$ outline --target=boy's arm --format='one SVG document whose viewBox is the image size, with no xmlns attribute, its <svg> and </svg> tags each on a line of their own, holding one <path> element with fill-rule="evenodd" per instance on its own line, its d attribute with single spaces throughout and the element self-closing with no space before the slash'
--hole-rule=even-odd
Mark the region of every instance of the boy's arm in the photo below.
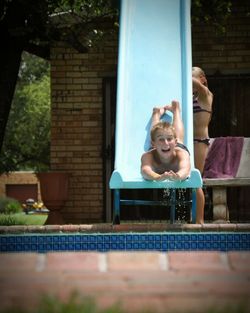
<svg viewBox="0 0 250 313">
<path fill-rule="evenodd" d="M 153 172 L 152 165 L 152 155 L 149 153 L 151 152 L 147 152 L 143 154 L 141 158 L 141 173 L 144 178 L 144 179 L 149 180 L 157 180 L 162 176 L 154 171 Z"/>
<path fill-rule="evenodd" d="M 179 150 L 181 151 L 177 151 L 177 156 L 179 160 L 179 169 L 176 173 L 178 176 L 180 180 L 184 180 L 190 175 L 191 165 L 190 161 L 190 157 L 187 151 L 182 150 L 184 151 Z"/>
</svg>

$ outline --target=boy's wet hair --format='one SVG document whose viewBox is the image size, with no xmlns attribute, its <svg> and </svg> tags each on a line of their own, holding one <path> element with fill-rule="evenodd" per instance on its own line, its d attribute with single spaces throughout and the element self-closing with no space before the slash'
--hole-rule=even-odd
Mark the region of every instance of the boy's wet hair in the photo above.
<svg viewBox="0 0 250 313">
<path fill-rule="evenodd" d="M 165 121 L 161 121 L 159 122 L 153 126 L 150 133 L 151 137 L 151 140 L 154 141 L 156 136 L 157 131 L 160 130 L 169 130 L 169 128 L 172 132 L 175 139 L 176 137 L 176 133 L 174 127 L 169 123 Z"/>
</svg>

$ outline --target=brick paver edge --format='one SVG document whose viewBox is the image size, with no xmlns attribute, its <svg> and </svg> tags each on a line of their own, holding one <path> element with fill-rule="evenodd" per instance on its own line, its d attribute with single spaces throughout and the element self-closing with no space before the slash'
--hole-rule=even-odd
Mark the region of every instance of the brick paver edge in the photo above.
<svg viewBox="0 0 250 313">
<path fill-rule="evenodd" d="M 0 234 L 11 234 L 34 233 L 112 233 L 135 232 L 250 232 L 250 223 L 246 223 L 214 224 L 177 224 L 157 223 L 153 224 L 147 223 L 140 223 L 136 224 L 130 223 L 127 224 L 113 225 L 110 223 L 102 223 L 100 224 L 82 224 L 76 225 L 72 224 L 60 225 L 50 225 L 36 226 L 32 225 L 28 226 L 0 226 Z"/>
</svg>

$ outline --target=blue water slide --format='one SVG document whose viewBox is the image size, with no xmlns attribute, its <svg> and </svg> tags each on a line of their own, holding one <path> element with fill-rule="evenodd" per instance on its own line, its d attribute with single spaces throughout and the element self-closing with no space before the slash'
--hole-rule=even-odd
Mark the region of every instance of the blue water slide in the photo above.
<svg viewBox="0 0 250 313">
<path fill-rule="evenodd" d="M 202 186 L 202 179 L 199 171 L 194 168 L 193 147 L 192 82 L 191 27 L 190 18 L 190 0 L 121 0 L 118 67 L 116 129 L 115 134 L 115 168 L 110 180 L 110 188 L 115 190 L 114 218 L 119 219 L 121 199 L 119 189 L 162 189 L 191 188 L 193 192 L 192 218 L 194 222 L 195 214 L 195 192 L 197 188 Z M 140 161 L 142 153 L 150 148 L 149 133 L 153 106 L 162 106 L 166 104 L 170 104 L 173 99 L 177 100 L 181 103 L 182 117 L 185 128 L 185 143 L 190 152 L 192 168 L 190 177 L 186 180 L 181 182 L 175 182 L 167 180 L 161 182 L 144 180 L 140 172 Z M 171 114 L 164 117 L 171 120 Z"/>
</svg>

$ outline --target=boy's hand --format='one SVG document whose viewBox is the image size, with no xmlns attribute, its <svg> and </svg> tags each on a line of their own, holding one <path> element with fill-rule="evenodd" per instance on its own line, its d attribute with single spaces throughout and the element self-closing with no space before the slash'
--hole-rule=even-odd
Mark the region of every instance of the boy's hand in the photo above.
<svg viewBox="0 0 250 313">
<path fill-rule="evenodd" d="M 166 180 L 167 179 L 175 181 L 179 180 L 177 181 L 179 181 L 181 180 L 180 176 L 176 173 L 172 171 L 168 171 L 170 172 L 165 172 L 162 174 L 160 176 L 157 180 L 160 181 Z"/>
</svg>

